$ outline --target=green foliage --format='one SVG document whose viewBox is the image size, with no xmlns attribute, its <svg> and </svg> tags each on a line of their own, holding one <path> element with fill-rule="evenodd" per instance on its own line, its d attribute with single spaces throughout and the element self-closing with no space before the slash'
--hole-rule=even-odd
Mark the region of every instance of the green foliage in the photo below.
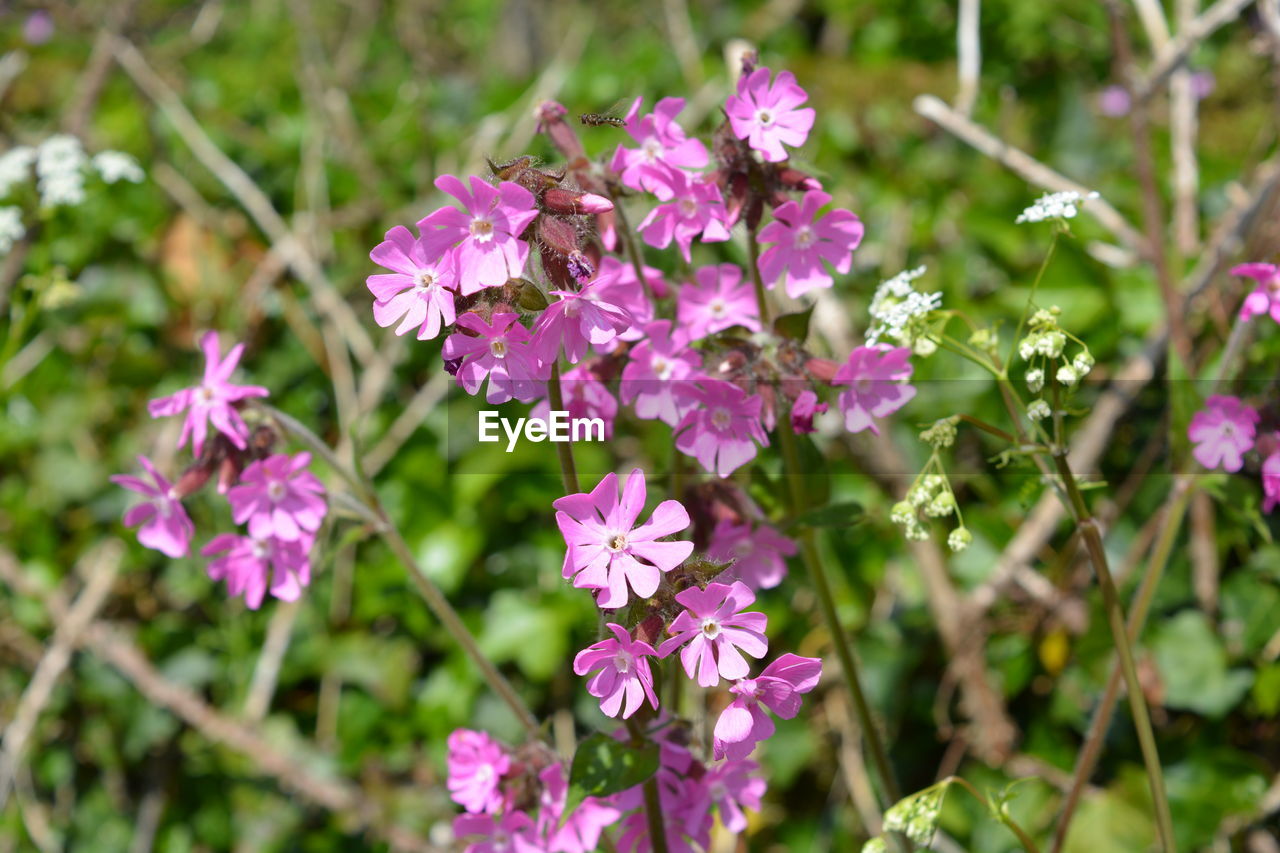
<svg viewBox="0 0 1280 853">
<path fill-rule="evenodd" d="M 653 776 L 659 768 L 659 745 L 653 741 L 646 741 L 640 745 L 618 740 L 604 733 L 596 733 L 581 741 L 576 750 L 570 767 L 569 788 L 564 814 L 568 814 L 587 797 L 604 797 L 639 785 Z"/>
</svg>

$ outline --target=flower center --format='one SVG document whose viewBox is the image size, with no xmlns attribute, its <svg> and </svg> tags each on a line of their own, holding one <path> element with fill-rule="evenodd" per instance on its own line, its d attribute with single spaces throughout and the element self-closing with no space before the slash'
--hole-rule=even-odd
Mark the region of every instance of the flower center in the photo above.
<svg viewBox="0 0 1280 853">
<path fill-rule="evenodd" d="M 202 386 L 196 391 L 197 401 L 202 404 L 210 404 L 215 398 L 216 394 L 212 388 L 206 386 Z"/>
<path fill-rule="evenodd" d="M 794 243 L 797 248 L 804 249 L 811 247 L 816 241 L 816 235 L 810 225 L 803 225 L 796 231 Z"/>
<path fill-rule="evenodd" d="M 507 353 L 508 349 L 507 342 L 503 339 L 494 339 L 489 343 L 490 354 L 497 358 L 503 359 Z"/>
<path fill-rule="evenodd" d="M 284 483 L 277 480 L 269 483 L 267 487 L 267 493 L 269 498 L 274 502 L 280 502 L 285 496 L 287 491 Z"/>
<path fill-rule="evenodd" d="M 710 302 L 709 306 L 709 310 L 712 315 L 718 318 L 723 316 L 727 307 L 723 299 L 717 297 Z"/>
<path fill-rule="evenodd" d="M 726 430 L 732 422 L 732 415 L 725 407 L 718 407 L 712 413 L 710 419 L 712 426 L 719 430 Z"/>
<path fill-rule="evenodd" d="M 625 533 L 613 533 L 607 538 L 605 543 L 607 548 L 611 551 L 616 553 L 622 551 L 627 548 L 628 542 Z"/>
<path fill-rule="evenodd" d="M 872 390 L 873 384 L 871 379 L 865 377 L 857 379 L 854 383 L 854 389 L 860 393 L 867 393 Z"/>
<path fill-rule="evenodd" d="M 720 782 L 716 782 L 709 786 L 708 791 L 711 799 L 718 801 L 723 800 L 728 798 L 728 791 L 725 785 Z"/>
<path fill-rule="evenodd" d="M 654 163 L 658 161 L 663 151 L 663 146 L 661 142 L 654 137 L 650 136 L 642 143 L 641 150 L 646 161 L 650 163 Z"/>
<path fill-rule="evenodd" d="M 692 218 L 697 214 L 698 206 L 695 200 L 688 198 L 679 199 L 678 208 L 681 214 L 685 218 Z"/>
<path fill-rule="evenodd" d="M 258 539 L 252 539 L 251 552 L 256 559 L 263 560 L 269 556 L 270 550 L 268 543 L 264 540 Z"/>
<path fill-rule="evenodd" d="M 718 638 L 721 633 L 721 626 L 718 620 L 713 617 L 708 617 L 703 619 L 701 626 L 701 632 L 704 637 L 709 640 L 714 640 Z"/>
<path fill-rule="evenodd" d="M 494 771 L 492 765 L 486 764 L 482 764 L 475 770 L 474 778 L 481 783 L 488 783 L 494 778 Z"/>
<path fill-rule="evenodd" d="M 774 121 L 774 115 L 767 109 L 757 109 L 756 116 L 756 121 L 763 127 L 770 127 Z"/>
<path fill-rule="evenodd" d="M 483 218 L 474 218 L 470 226 L 470 234 L 477 242 L 489 242 L 493 237 L 494 226 L 492 222 Z"/>
<path fill-rule="evenodd" d="M 429 272 L 424 270 L 418 272 L 415 278 L 416 283 L 415 286 L 418 291 L 423 292 L 432 290 L 435 286 L 435 276 Z"/>
<path fill-rule="evenodd" d="M 619 649 L 615 654 L 613 661 L 613 667 L 620 673 L 625 674 L 629 674 L 634 663 L 634 656 L 625 650 Z"/>
<path fill-rule="evenodd" d="M 660 379 L 667 379 L 671 375 L 672 369 L 671 363 L 666 359 L 660 356 L 655 356 L 651 362 L 652 369 L 656 377 Z"/>
</svg>

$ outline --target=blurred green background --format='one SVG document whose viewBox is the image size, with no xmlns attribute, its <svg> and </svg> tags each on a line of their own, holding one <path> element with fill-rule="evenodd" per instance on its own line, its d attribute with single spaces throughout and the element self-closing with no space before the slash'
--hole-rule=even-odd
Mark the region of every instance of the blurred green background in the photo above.
<svg viewBox="0 0 1280 853">
<path fill-rule="evenodd" d="M 412 223 L 440 203 L 430 182 L 441 173 L 484 173 L 484 157 L 557 156 L 533 131 L 533 105 L 551 96 L 577 114 L 638 96 L 689 98 L 684 127 L 707 138 L 729 86 L 723 51 L 735 37 L 756 43 L 767 66 L 795 71 L 819 117 L 799 160 L 867 224 L 867 237 L 814 347 L 839 357 L 865 326 L 866 303 L 880 279 L 922 263 L 948 306 L 1012 327 L 1049 242 L 1050 226 L 1014 226 L 1013 218 L 1041 192 L 913 114 L 916 94 L 954 95 L 956 4 L 940 0 L 594 3 L 509 0 L 167 2 L 46 4 L 54 32 L 43 45 L 23 38 L 32 4 L 0 4 L 0 52 L 27 58 L 0 100 L 0 148 L 73 128 L 91 151 L 115 147 L 139 159 L 148 180 L 93 190 L 85 204 L 46 217 L 14 281 L 0 339 L 0 542 L 35 588 L 74 590 L 76 561 L 105 537 L 130 543 L 102 616 L 121 625 L 162 673 L 287 750 L 302 749 L 316 774 L 354 780 L 401 825 L 427 837 L 456 812 L 442 785 L 444 737 L 463 724 L 518 743 L 522 732 L 433 618 L 388 549 L 343 519 L 323 543 L 316 578 L 296 610 L 274 601 L 251 613 L 207 578 L 200 557 L 172 561 L 138 546 L 118 521 L 131 498 L 106 480 L 145 452 L 174 474 L 176 424 L 149 420 L 145 401 L 191 383 L 201 367 L 193 341 L 208 327 L 249 344 L 240 374 L 322 435 L 375 455 L 377 489 L 424 566 L 536 711 L 584 733 L 604 721 L 568 664 L 597 630 L 591 601 L 559 579 L 562 546 L 549 505 L 562 491 L 548 446 L 458 448 L 443 462 L 449 418 L 469 417 L 475 403 L 442 379 L 438 344 L 396 339 L 373 323 L 363 279 L 374 270 L 367 253 L 389 226 Z M 1012 813 L 1038 838 L 1046 838 L 1110 659 L 1110 637 L 1087 572 L 1070 558 L 1065 526 L 1040 568 L 1069 597 L 1083 599 L 1085 618 L 1073 621 L 1015 594 L 992 608 L 984 660 L 1018 733 L 1012 761 L 993 767 L 957 747 L 955 681 L 928 605 L 919 565 L 887 518 L 894 497 L 859 463 L 876 447 L 862 436 L 830 443 L 832 501 L 858 500 L 867 517 L 824 536 L 846 625 L 852 626 L 904 789 L 927 786 L 943 764 L 990 790 L 1026 774 Z M 385 843 L 286 793 L 244 756 L 216 744 L 143 698 L 113 666 L 79 653 L 54 691 L 31 741 L 18 795 L 0 814 L 0 850 L 342 850 Z M 1259 516 L 1256 478 L 1223 479 L 1207 535 L 1221 565 L 1216 610 L 1196 598 L 1189 548 L 1177 549 L 1141 649 L 1182 850 L 1238 850 L 1280 765 L 1279 551 L 1264 543 L 1278 528 Z M 1096 95 L 1114 80 L 1106 11 L 1096 0 L 982 3 L 982 78 L 974 119 L 1102 195 L 1136 222 L 1142 210 L 1126 122 L 1100 114 Z M 222 151 L 260 188 L 396 368 L 349 425 L 336 409 L 331 335 L 305 284 L 279 262 L 266 235 L 103 47 L 104 26 L 128 37 Z M 839 685 L 825 683 L 761 753 L 770 792 L 741 850 L 850 850 L 866 838 L 838 759 L 850 747 Z M 1205 235 L 1232 200 L 1232 184 L 1276 146 L 1276 66 L 1252 12 L 1192 55 L 1215 83 L 1200 107 L 1201 212 Z M 1164 310 L 1148 266 L 1106 267 L 1086 247 L 1110 235 L 1084 214 L 1049 266 L 1041 291 L 1107 371 L 1138 350 Z M 1066 849 L 1098 853 L 1142 850 L 1154 833 L 1137 744 L 1122 707 Z M 948 566 L 961 591 L 979 586 L 1040 491 L 1033 478 L 990 470 L 988 443 L 968 435 L 954 451 L 958 466 L 976 472 L 959 497 L 976 544 Z M 38 600 L 0 585 L 0 719 L 8 720 L 56 623 Z M 761 595 L 774 647 L 814 655 L 828 647 L 813 598 L 797 566 L 780 589 Z M 938 382 L 900 417 L 892 438 L 908 461 L 923 458 L 915 424 L 962 410 L 1000 418 L 986 383 Z M 667 470 L 667 431 L 630 420 L 587 464 L 599 470 L 639 462 Z M 942 826 L 966 850 L 1002 853 L 1015 839 L 958 794 L 949 799 Z M 1142 443 L 1159 436 L 1167 399 L 1148 394 L 1104 461 L 1104 477 L 1118 485 Z M 1165 479 L 1139 479 L 1107 542 L 1122 564 L 1165 495 Z M 244 709 L 272 620 L 288 640 L 272 697 L 260 720 Z M 1224 278 L 1192 322 L 1207 361 L 1218 348 L 1240 290 Z M 201 532 L 231 528 L 226 503 L 207 493 L 187 502 Z M 773 510 L 777 462 L 766 456 L 751 488 Z M 609 154 L 620 134 L 610 127 L 582 131 L 589 154 Z M 1273 210 L 1249 244 L 1265 261 L 1278 243 Z M 917 368 L 923 379 L 971 375 L 941 355 Z M 1163 101 L 1156 104 L 1158 172 L 1169 172 Z M 1252 345 L 1253 364 L 1276 364 L 1275 334 Z M 694 262 L 742 258 L 736 246 L 704 246 Z M 1128 21 L 1140 58 L 1151 55 L 1135 21 Z"/>
</svg>

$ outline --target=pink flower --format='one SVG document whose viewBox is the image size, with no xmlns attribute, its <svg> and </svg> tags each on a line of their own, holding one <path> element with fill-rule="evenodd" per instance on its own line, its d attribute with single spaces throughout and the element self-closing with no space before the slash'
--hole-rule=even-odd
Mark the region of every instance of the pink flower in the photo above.
<svg viewBox="0 0 1280 853">
<path fill-rule="evenodd" d="M 733 384 L 722 380 L 702 379 L 695 383 L 682 383 L 677 390 L 677 401 L 690 407 L 674 430 L 676 446 L 681 452 L 696 458 L 705 470 L 723 478 L 756 456 L 756 443 L 766 447 L 769 443 L 760 420 L 762 400 L 758 395 L 749 395 Z"/>
<path fill-rule="evenodd" d="M 542 363 L 549 365 L 555 361 L 562 348 L 569 363 L 578 363 L 586 354 L 589 346 L 609 343 L 620 333 L 630 328 L 633 319 L 626 309 L 605 301 L 595 291 L 595 285 L 588 284 L 578 292 L 553 290 L 550 295 L 560 297 L 540 314 L 533 335 L 532 348 Z"/>
<path fill-rule="evenodd" d="M 528 244 L 518 238 L 537 215 L 533 194 L 517 184 L 504 181 L 496 188 L 477 176 L 470 176 L 470 190 L 454 175 L 442 175 L 434 181 L 437 188 L 457 199 L 464 209 L 443 206 L 417 223 L 423 238 L 425 256 L 432 261 L 451 253 L 457 270 L 462 294 L 469 295 L 487 287 L 499 286 L 523 273 L 529 250 Z"/>
<path fill-rule="evenodd" d="M 1254 278 L 1258 283 L 1258 287 L 1245 298 L 1239 313 L 1240 320 L 1247 320 L 1256 315 L 1269 314 L 1274 321 L 1280 324 L 1280 268 L 1274 265 L 1261 263 L 1251 263 L 1237 266 L 1231 270 L 1231 274 Z"/>
<path fill-rule="evenodd" d="M 646 698 L 656 711 L 659 703 L 653 689 L 653 679 L 649 665 L 643 656 L 655 656 L 655 651 L 649 644 L 633 640 L 625 628 L 610 622 L 607 626 L 617 639 L 604 639 L 579 652 L 574 660 L 574 672 L 580 676 L 595 672 L 587 687 L 588 693 L 601 699 L 600 709 L 606 716 L 617 717 L 620 710 L 623 719 L 630 718 Z"/>
<path fill-rule="evenodd" d="M 606 384 L 598 379 L 587 366 L 580 365 L 565 372 L 561 378 L 563 403 L 570 419 L 598 419 L 603 422 L 603 437 L 607 440 L 612 438 L 614 422 L 618 412 L 618 403 Z M 531 409 L 530 417 L 549 420 L 551 410 L 550 398 L 544 398 Z"/>
<path fill-rule="evenodd" d="M 568 546 L 563 567 L 563 577 L 572 578 L 574 587 L 602 590 L 597 603 L 603 609 L 624 607 L 628 599 L 628 585 L 639 598 L 649 598 L 658 589 L 661 572 L 669 572 L 685 560 L 694 548 L 692 542 L 663 542 L 658 540 L 686 529 L 690 523 L 688 513 L 678 501 L 666 500 L 659 504 L 646 524 L 636 528 L 635 523 L 644 505 L 646 494 L 645 474 L 638 468 L 631 471 L 619 502 L 617 476 L 610 471 L 590 493 L 574 494 L 555 500 L 556 520 Z"/>
<path fill-rule="evenodd" d="M 826 412 L 829 406 L 825 403 L 819 403 L 816 393 L 811 390 L 805 390 L 800 393 L 793 402 L 791 410 L 791 422 L 793 431 L 798 434 L 814 432 L 814 418 L 816 414 Z"/>
<path fill-rule="evenodd" d="M 454 835 L 461 839 L 474 839 L 464 847 L 464 853 L 545 853 L 546 849 L 538 838 L 533 821 L 526 813 L 517 810 L 505 812 L 499 819 L 490 814 L 463 814 L 456 817 L 453 824 Z"/>
<path fill-rule="evenodd" d="M 811 108 L 797 109 L 807 98 L 807 94 L 796 82 L 794 75 L 788 71 L 780 72 L 771 84 L 769 68 L 759 67 L 751 73 L 740 77 L 737 86 L 737 94 L 727 99 L 725 110 L 735 136 L 748 142 L 751 148 L 760 152 L 766 161 L 779 162 L 788 158 L 784 146 L 798 147 L 804 144 L 814 123 L 815 113 Z"/>
<path fill-rule="evenodd" d="M 658 195 L 669 200 L 653 209 L 637 227 L 646 244 L 664 250 L 675 240 L 686 262 L 691 261 L 690 247 L 693 239 L 700 235 L 701 242 L 721 242 L 729 239 L 730 234 L 725 224 L 728 216 L 719 188 L 713 183 L 688 177 L 685 173 L 672 170 L 667 173 L 665 187 Z"/>
<path fill-rule="evenodd" d="M 137 540 L 144 546 L 174 558 L 186 556 L 195 531 L 194 525 L 168 481 L 158 472 L 148 458 L 139 455 L 138 461 L 151 479 L 151 483 L 133 475 L 112 475 L 109 480 L 131 491 L 145 496 L 148 500 L 129 509 L 123 517 L 123 522 L 128 528 L 141 524 Z"/>
<path fill-rule="evenodd" d="M 616 336 L 619 340 L 634 341 L 644 337 L 642 327 L 654 319 L 654 307 L 646 296 L 645 289 L 637 277 L 634 266 L 607 255 L 602 259 L 593 281 L 594 287 L 586 294 L 586 298 L 608 303 L 629 313 L 632 319 L 630 327 Z M 644 271 L 649 290 L 659 299 L 670 293 L 660 270 L 645 266 Z"/>
<path fill-rule="evenodd" d="M 767 786 L 764 780 L 751 774 L 760 768 L 755 762 L 747 760 L 729 760 L 709 768 L 698 787 L 698 792 L 702 800 L 698 807 L 708 810 L 713 802 L 720 814 L 721 820 L 727 830 L 732 833 L 741 833 L 749 826 L 742 807 L 758 811 Z"/>
<path fill-rule="evenodd" d="M 759 237 L 760 243 L 776 243 L 760 255 L 760 272 L 770 290 L 778 280 L 783 279 L 788 296 L 795 298 L 814 289 L 832 287 L 833 280 L 823 264 L 830 264 L 840 274 L 846 274 L 851 268 L 853 250 L 860 244 L 865 229 L 858 217 L 848 210 L 836 209 L 818 218 L 818 210 L 832 200 L 830 195 L 816 189 L 805 193 L 800 203 L 788 201 L 773 210 L 775 220 L 762 229 Z"/>
<path fill-rule="evenodd" d="M 1269 455 L 1263 462 L 1261 468 L 1261 475 L 1264 494 L 1264 512 L 1270 513 L 1275 506 L 1280 502 L 1280 449 Z M 1280 441 L 1280 433 L 1275 437 Z"/>
<path fill-rule="evenodd" d="M 475 314 L 470 312 L 458 318 L 457 327 L 475 332 L 474 336 L 459 331 L 446 339 L 442 351 L 445 361 L 461 361 L 456 373 L 458 383 L 470 394 L 475 395 L 487 376 L 489 381 L 486 399 L 488 403 L 499 403 L 514 399 L 529 403 L 545 392 L 543 368 L 530 343 L 532 338 L 515 313 L 494 313 L 491 325 Z"/>
<path fill-rule="evenodd" d="M 597 849 L 603 829 L 614 824 L 622 814 L 605 800 L 587 797 L 566 817 L 562 818 L 567 798 L 568 787 L 562 763 L 554 763 L 538 774 L 542 787 L 537 825 L 539 835 L 545 839 L 549 853 L 591 853 Z"/>
<path fill-rule="evenodd" d="M 207 574 L 214 581 L 226 580 L 228 592 L 232 597 L 243 596 L 247 607 L 255 611 L 261 606 L 269 585 L 272 596 L 283 601 L 296 601 L 310 581 L 309 553 L 313 537 L 307 536 L 297 541 L 285 541 L 275 538 L 260 538 L 230 534 L 220 534 L 212 539 L 201 551 L 201 555 L 225 554 L 208 563 Z"/>
<path fill-rule="evenodd" d="M 434 339 L 443 327 L 455 321 L 454 289 L 457 284 L 457 277 L 449 256 L 429 260 L 424 241 L 413 237 L 407 228 L 397 226 L 386 232 L 386 239 L 371 251 L 370 256 L 374 262 L 394 272 L 387 274 L 377 274 L 367 277 L 366 284 L 375 298 L 373 310 L 375 320 L 381 327 L 387 327 L 403 318 L 395 333 L 401 335 L 418 326 L 418 340 Z"/>
<path fill-rule="evenodd" d="M 448 736 L 447 785 L 452 799 L 470 813 L 495 813 L 506 804 L 500 788 L 501 777 L 510 769 L 511 761 L 504 748 L 485 733 L 466 729 L 456 729 Z"/>
<path fill-rule="evenodd" d="M 1213 395 L 1206 400 L 1205 407 L 1193 416 L 1188 428 L 1189 439 L 1196 444 L 1192 454 L 1201 465 L 1210 470 L 1220 467 L 1227 472 L 1238 472 L 1243 466 L 1243 455 L 1253 448 L 1256 432 L 1256 426 L 1260 420 L 1259 413 L 1233 396 Z"/>
<path fill-rule="evenodd" d="M 676 392 L 679 385 L 696 377 L 701 364 L 701 356 L 689 347 L 687 337 L 681 328 L 673 329 L 670 320 L 657 320 L 643 327 L 646 338 L 630 350 L 628 364 L 624 367 L 619 391 L 623 401 L 634 406 L 637 417 L 644 419 L 658 419 L 674 427 L 689 406 L 680 400 Z"/>
<path fill-rule="evenodd" d="M 779 657 L 754 679 L 742 679 L 729 689 L 736 697 L 723 711 L 716 724 L 713 735 L 713 753 L 715 758 L 743 759 L 750 755 L 756 744 L 772 735 L 775 729 L 774 723 L 760 706 L 764 706 L 783 719 L 793 719 L 798 712 L 801 702 L 800 695 L 809 692 L 816 686 L 821 675 L 821 660 L 787 653 Z"/>
<path fill-rule="evenodd" d="M 725 571 L 723 578 L 740 580 L 751 589 L 769 589 L 777 586 L 788 573 L 784 557 L 796 554 L 795 543 L 767 524 L 759 524 L 754 531 L 749 523 L 735 524 L 731 519 L 722 519 L 714 529 L 707 547 L 707 556 L 717 561 L 734 560 L 733 565 Z"/>
<path fill-rule="evenodd" d="M 1101 90 L 1097 97 L 1097 102 L 1099 110 L 1103 115 L 1112 118 L 1121 117 L 1128 114 L 1131 108 L 1131 100 L 1128 90 L 1122 85 L 1110 85 Z"/>
<path fill-rule="evenodd" d="M 285 454 L 277 454 L 250 464 L 241 475 L 239 484 L 229 490 L 227 496 L 232 508 L 233 520 L 238 524 L 248 523 L 250 535 L 258 540 L 275 537 L 288 542 L 297 541 L 317 531 L 327 511 L 324 487 L 317 478 L 306 469 L 311 460 L 310 453 L 302 452 L 291 458 Z"/>
<path fill-rule="evenodd" d="M 730 680 L 740 679 L 749 675 L 750 667 L 741 652 L 758 659 L 767 652 L 768 644 L 764 633 L 768 617 L 758 612 L 741 612 L 755 601 L 754 593 L 743 583 L 736 581 L 731 585 L 712 582 L 704 589 L 691 587 L 677 594 L 675 600 L 686 607 L 667 628 L 673 637 L 663 642 L 659 648 L 659 656 L 665 657 L 682 645 L 681 660 L 689 679 L 696 679 L 701 687 L 714 687 L 721 676 Z"/>
<path fill-rule="evenodd" d="M 906 347 L 892 348 L 882 345 L 856 347 L 850 355 L 848 361 L 836 370 L 831 384 L 851 386 L 839 394 L 838 405 L 844 415 L 846 430 L 855 433 L 868 429 L 878 435 L 879 429 L 873 418 L 883 418 L 898 410 L 915 396 L 915 387 L 902 383 L 913 373 L 909 360 L 912 351 Z"/>
<path fill-rule="evenodd" d="M 257 386 L 232 386 L 228 380 L 238 364 L 244 348 L 243 344 L 234 345 L 225 358 L 221 358 L 217 332 L 210 331 L 203 336 L 200 344 L 207 360 L 201 386 L 181 390 L 170 396 L 151 400 L 147 407 L 152 418 L 173 415 L 188 410 L 179 439 L 178 448 L 184 447 L 190 436 L 195 456 L 201 454 L 207 433 L 207 423 L 210 423 L 239 449 L 245 449 L 248 430 L 233 404 L 248 397 L 267 397 L 267 389 Z"/>
<path fill-rule="evenodd" d="M 639 111 L 643 98 L 636 98 L 626 117 L 626 131 L 641 146 L 637 149 L 629 149 L 619 145 L 609 168 L 618 173 L 624 186 L 661 195 L 666 190 L 665 173 L 670 169 L 702 169 L 708 162 L 708 152 L 700 140 L 687 138 L 682 128 L 675 120 L 686 102 L 680 98 L 664 98 L 657 103 L 653 112 L 640 118 Z"/>
<path fill-rule="evenodd" d="M 714 266 L 705 266 L 698 269 L 695 276 L 696 283 L 688 283 L 681 287 L 677 297 L 677 313 L 680 324 L 685 327 L 690 340 L 698 340 L 736 325 L 758 333 L 761 329 L 756 299 L 751 284 L 743 280 L 742 270 L 735 265 L 726 263 Z"/>
</svg>

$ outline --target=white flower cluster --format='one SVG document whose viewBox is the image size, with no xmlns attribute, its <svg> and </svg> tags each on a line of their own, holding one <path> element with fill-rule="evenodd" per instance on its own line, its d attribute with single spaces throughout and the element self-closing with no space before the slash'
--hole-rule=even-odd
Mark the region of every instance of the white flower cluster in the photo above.
<svg viewBox="0 0 1280 853">
<path fill-rule="evenodd" d="M 0 156 L 0 197 L 7 196 L 16 185 L 30 179 L 33 164 L 41 206 L 48 208 L 81 204 L 85 197 L 85 179 L 90 169 L 95 170 L 104 182 L 112 184 L 122 180 L 137 183 L 143 180 L 144 174 L 138 163 L 130 155 L 116 151 L 102 151 L 90 160 L 77 138 L 66 133 L 48 137 L 38 147 L 16 146 Z"/>
<path fill-rule="evenodd" d="M 927 474 L 918 480 L 908 492 L 906 499 L 895 504 L 890 511 L 890 520 L 903 528 L 903 535 L 909 540 L 922 541 L 928 539 L 929 534 L 921 520 L 921 515 L 932 518 L 943 518 L 957 513 L 956 500 L 946 476 L 942 474 Z M 973 539 L 962 523 L 948 536 L 948 543 L 956 553 L 963 550 Z"/>
<path fill-rule="evenodd" d="M 915 290 L 912 282 L 924 274 L 927 268 L 922 266 L 915 269 L 902 272 L 881 284 L 873 296 L 869 309 L 872 325 L 866 336 L 867 345 L 873 345 L 886 340 L 912 348 L 917 355 L 926 356 L 936 351 L 936 345 L 924 335 L 925 330 L 923 321 L 930 312 L 941 307 L 942 294 L 938 292 L 926 294 Z"/>
<path fill-rule="evenodd" d="M 1015 224 L 1035 223 L 1051 219 L 1069 219 L 1077 216 L 1081 204 L 1085 201 L 1098 198 L 1099 194 L 1095 191 L 1083 195 L 1072 190 L 1054 193 L 1045 193 L 1033 204 L 1025 209 L 1015 220 Z"/>
<path fill-rule="evenodd" d="M 903 833 L 913 842 L 926 847 L 931 844 L 939 824 L 942 802 L 947 786 L 943 784 L 930 788 L 901 800 L 889 809 L 884 816 L 883 826 L 885 831 Z"/>
<path fill-rule="evenodd" d="M 24 236 L 25 230 L 22 220 L 22 211 L 16 207 L 9 206 L 0 208 L 0 257 L 8 254 L 14 244 Z"/>
</svg>

